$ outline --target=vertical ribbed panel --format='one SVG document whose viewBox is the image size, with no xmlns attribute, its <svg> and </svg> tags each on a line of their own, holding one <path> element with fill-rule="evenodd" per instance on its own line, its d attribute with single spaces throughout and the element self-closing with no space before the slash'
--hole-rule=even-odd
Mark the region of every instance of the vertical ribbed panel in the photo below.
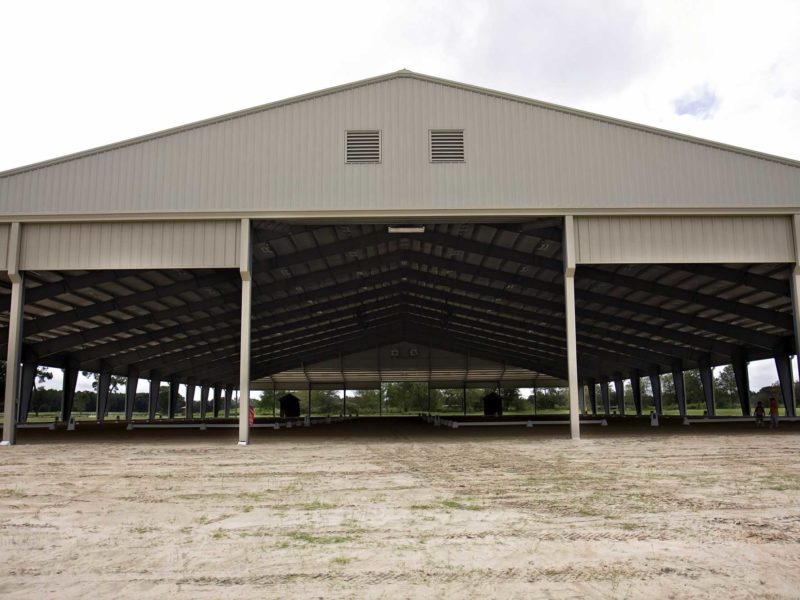
<svg viewBox="0 0 800 600">
<path fill-rule="evenodd" d="M 22 230 L 20 269 L 59 270 L 189 268 L 235 268 L 239 266 L 239 248 L 240 220 L 226 221 L 143 222 L 133 223 L 92 223 L 26 224 Z"/>
<path fill-rule="evenodd" d="M 0 224 L 0 269 L 7 270 L 8 254 L 8 246 L 11 224 Z"/>
<path fill-rule="evenodd" d="M 0 178 L 0 214 L 21 215 L 198 213 L 228 211 L 268 212 L 390 210 L 491 210 L 656 209 L 800 208 L 800 168 L 547 108 L 410 77 L 397 78 L 277 107 L 37 169 Z M 343 132 L 380 130 L 380 164 L 357 170 L 343 160 Z M 430 130 L 465 130 L 470 160 L 456 166 L 430 164 Z"/>
<path fill-rule="evenodd" d="M 661 217 L 649 216 L 645 217 L 576 217 L 576 234 L 577 262 L 584 264 L 685 263 L 720 263 L 791 262 L 795 261 L 791 218 L 778 216 L 752 217 Z"/>
</svg>

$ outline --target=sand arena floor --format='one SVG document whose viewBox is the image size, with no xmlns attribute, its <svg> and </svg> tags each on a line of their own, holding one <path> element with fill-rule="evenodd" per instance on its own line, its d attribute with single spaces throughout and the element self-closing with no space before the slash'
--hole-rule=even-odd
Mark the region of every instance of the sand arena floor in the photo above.
<svg viewBox="0 0 800 600">
<path fill-rule="evenodd" d="M 444 430 L 417 422 L 385 421 L 377 423 L 352 422 L 297 430 L 258 430 L 250 448 L 234 446 L 235 431 L 102 433 L 21 432 L 19 446 L 0 449 L 0 594 L 4 598 L 534 598 L 800 598 L 800 427 L 786 427 L 778 434 L 736 427 L 587 430 L 579 443 L 565 439 L 566 429 Z"/>
</svg>

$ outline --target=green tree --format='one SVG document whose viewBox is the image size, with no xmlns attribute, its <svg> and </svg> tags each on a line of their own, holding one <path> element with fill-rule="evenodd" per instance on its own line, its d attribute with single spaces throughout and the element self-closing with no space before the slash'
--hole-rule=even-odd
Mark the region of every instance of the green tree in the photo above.
<svg viewBox="0 0 800 600">
<path fill-rule="evenodd" d="M 716 397 L 716 402 L 719 407 L 732 407 L 738 404 L 737 386 L 734 371 L 732 365 L 725 365 L 719 372 L 715 378 L 714 384 L 717 392 Z"/>
</svg>

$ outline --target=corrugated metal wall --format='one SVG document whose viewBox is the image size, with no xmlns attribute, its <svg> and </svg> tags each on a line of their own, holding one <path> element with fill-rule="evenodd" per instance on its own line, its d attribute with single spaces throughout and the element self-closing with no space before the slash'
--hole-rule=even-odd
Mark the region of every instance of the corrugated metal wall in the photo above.
<svg viewBox="0 0 800 600">
<path fill-rule="evenodd" d="M 240 220 L 219 221 L 105 223 L 24 224 L 22 229 L 20 269 L 64 270 L 186 268 L 235 268 L 239 266 L 239 248 Z"/>
<path fill-rule="evenodd" d="M 11 224 L 0 224 L 0 270 L 7 270 L 8 254 L 8 246 Z"/>
<path fill-rule="evenodd" d="M 800 168 L 519 102 L 408 77 L 401 77 L 275 108 L 0 179 L 0 214 L 11 215 L 219 212 L 226 211 L 255 212 L 421 210 L 538 210 L 673 209 L 800 207 Z M 382 129 L 382 163 L 378 165 L 345 165 L 344 160 L 345 129 Z M 466 164 L 430 164 L 427 133 L 431 129 L 465 129 Z"/>
<path fill-rule="evenodd" d="M 680 263 L 721 263 L 794 262 L 794 242 L 791 217 L 752 217 L 732 217 L 575 217 L 577 262 L 587 264 Z"/>
</svg>

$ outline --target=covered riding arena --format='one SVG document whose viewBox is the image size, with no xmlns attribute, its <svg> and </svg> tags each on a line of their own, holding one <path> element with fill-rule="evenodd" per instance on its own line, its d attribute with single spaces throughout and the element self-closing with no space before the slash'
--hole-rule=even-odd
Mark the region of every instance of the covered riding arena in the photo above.
<svg viewBox="0 0 800 600">
<path fill-rule="evenodd" d="M 0 585 L 19 593 L 19 578 L 29 578 L 39 597 L 59 597 L 56 567 L 79 597 L 126 581 L 122 596 L 218 597 L 222 589 L 256 595 L 253 585 L 295 596 L 390 597 L 393 584 L 408 583 L 409 597 L 470 597 L 502 591 L 505 597 L 525 597 L 530 584 L 556 596 L 569 590 L 583 597 L 656 597 L 643 581 L 668 582 L 678 597 L 728 592 L 785 594 L 797 577 L 782 575 L 742 587 L 735 565 L 776 561 L 797 573 L 800 518 L 794 374 L 800 314 L 800 162 L 410 72 L 400 71 L 0 173 L 0 340 L 5 358 L 3 441 L 3 468 L 1 527 L 10 527 Z M 773 360 L 780 385 L 781 431 L 755 437 L 748 363 Z M 471 390 L 567 390 L 564 414 L 488 413 Z M 54 418 L 33 419 L 38 372 L 42 367 L 64 371 L 60 408 Z M 731 364 L 735 375 L 738 415 L 717 415 L 713 370 Z M 425 391 L 409 409 L 390 409 L 385 386 L 406 381 Z M 96 407 L 88 418 L 74 411 L 81 372 L 96 379 Z M 699 370 L 703 408 L 689 409 L 683 373 Z M 282 415 L 278 398 L 289 390 L 300 398 L 299 416 Z M 22 535 L 58 520 L 57 538 Z M 662 385 L 667 374 L 676 409 L 666 416 Z M 333 391 L 334 405 L 311 405 L 314 392 Z M 127 556 L 102 561 L 120 538 Z M 14 544 L 42 559 L 28 567 Z M 448 405 L 434 403 L 436 390 L 450 390 Z M 129 554 L 153 552 L 133 568 Z M 94 579 L 90 587 L 80 568 L 83 558 Z M 676 542 L 673 523 L 680 522 L 686 537 Z M 207 560 L 209 553 L 226 556 L 217 566 Z M 711 543 L 721 562 L 706 560 Z M 275 559 L 259 569 L 255 555 Z M 69 550 L 80 539 L 94 548 Z M 118 524 L 112 531 L 97 510 Z"/>
</svg>

